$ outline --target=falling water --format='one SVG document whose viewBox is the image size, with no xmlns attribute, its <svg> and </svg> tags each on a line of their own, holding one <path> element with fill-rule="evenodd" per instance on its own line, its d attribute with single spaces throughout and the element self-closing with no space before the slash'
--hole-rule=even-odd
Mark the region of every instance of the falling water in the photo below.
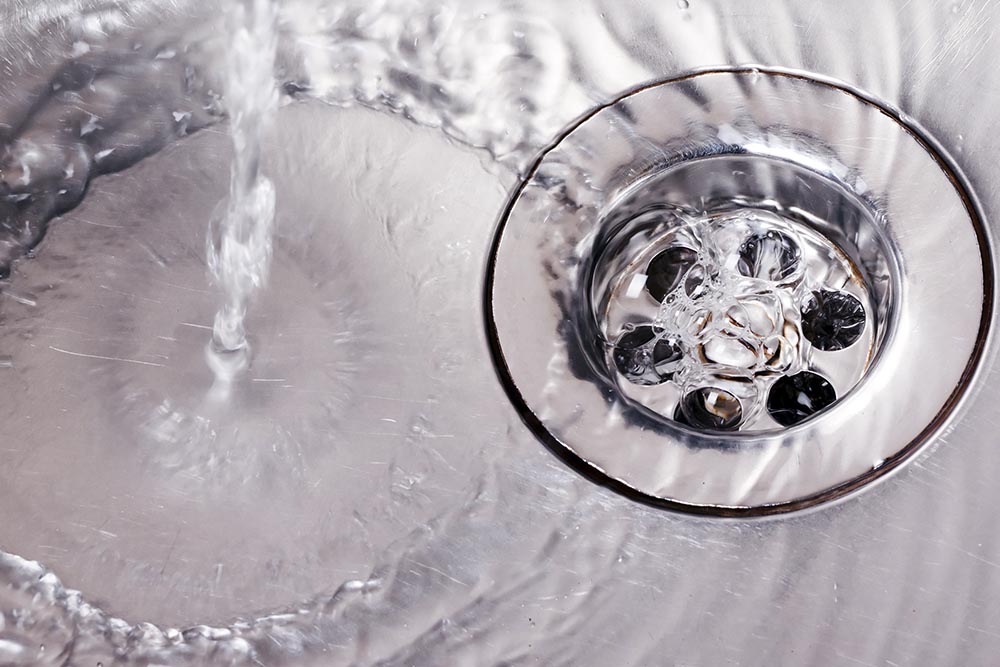
<svg viewBox="0 0 1000 667">
<path fill-rule="evenodd" d="M 273 76 L 277 48 L 276 9 L 272 0 L 241 0 L 234 5 L 232 13 L 232 41 L 227 53 L 225 93 L 230 119 L 230 129 L 234 150 L 229 196 L 221 214 L 212 219 L 207 240 L 208 262 L 212 277 L 224 291 L 224 301 L 214 319 L 209 361 L 219 361 L 219 355 L 239 354 L 238 367 L 245 366 L 248 343 L 245 322 L 247 309 L 254 293 L 267 281 L 272 252 L 272 235 L 275 207 L 274 183 L 261 172 L 261 147 L 269 134 L 278 105 L 278 95 Z M 231 364 L 212 363 L 219 377 L 233 369 Z"/>
<path fill-rule="evenodd" d="M 241 0 L 230 17 L 236 31 L 217 30 L 204 0 L 17 1 L 0 6 L 0 274 L 39 242 L 49 219 L 81 203 L 54 223 L 35 257 L 14 264 L 0 300 L 0 372 L 6 396 L 0 409 L 0 665 L 162 665 L 721 664 L 758 656 L 760 662 L 946 664 L 988 662 L 999 642 L 968 610 L 996 613 L 995 558 L 1000 534 L 961 509 L 995 500 L 996 468 L 988 440 L 960 437 L 937 459 L 871 502 L 768 524 L 696 522 L 631 503 L 582 482 L 537 444 L 510 407 L 483 352 L 478 282 L 496 218 L 517 178 L 492 161 L 521 170 L 577 116 L 635 85 L 724 62 L 774 62 L 856 82 L 926 118 L 933 91 L 948 91 L 957 110 L 932 115 L 942 134 L 965 132 L 966 153 L 992 154 L 997 135 L 986 114 L 957 113 L 999 77 L 984 46 L 995 32 L 987 4 L 954 17 L 945 3 L 846 13 L 840 3 L 768 2 L 752 20 L 726 3 L 598 2 L 510 2 L 498 0 L 284 0 L 281 57 L 275 58 L 275 7 L 261 0 Z M 255 365 L 219 412 L 241 426 L 240 441 L 198 411 L 192 388 L 210 374 L 201 355 L 209 327 L 216 350 L 245 351 L 248 310 Z M 273 189 L 259 169 L 275 106 L 273 71 L 300 102 L 283 107 Z M 275 190 L 295 223 L 286 273 L 282 245 L 269 262 Z M 232 193 L 215 215 L 207 255 L 224 298 L 205 293 L 204 218 L 228 186 Z M 228 139 L 210 130 L 223 92 L 235 151 L 232 184 L 225 183 Z M 567 193 L 588 196 L 587 181 L 567 175 Z M 146 440 L 152 404 L 159 438 Z M 956 78 L 955 62 L 983 75 Z M 903 617 L 905 629 L 873 632 Z M 255 318 L 267 313 L 271 339 Z M 281 413 L 293 420 L 265 429 Z"/>
</svg>

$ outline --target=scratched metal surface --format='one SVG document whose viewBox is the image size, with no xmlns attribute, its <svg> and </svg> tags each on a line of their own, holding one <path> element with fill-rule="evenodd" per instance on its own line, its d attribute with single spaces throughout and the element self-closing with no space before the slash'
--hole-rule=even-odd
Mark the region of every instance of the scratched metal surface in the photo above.
<svg viewBox="0 0 1000 667">
<path fill-rule="evenodd" d="M 300 334 L 283 353 L 287 358 L 323 359 L 338 380 L 330 437 L 292 456 L 247 458 L 207 481 L 200 453 L 129 448 L 109 400 L 119 365 L 151 373 L 172 364 L 136 342 L 136 332 L 185 341 L 186 328 L 172 312 L 210 312 L 199 255 L 207 213 L 226 191 L 229 147 L 211 103 L 215 8 L 192 2 L 101 4 L 120 24 L 97 27 L 137 55 L 133 69 L 110 63 L 130 94 L 81 102 L 121 111 L 120 133 L 107 131 L 85 142 L 89 157 L 75 164 L 76 139 L 48 140 L 79 120 L 72 105 L 47 92 L 78 37 L 79 10 L 98 3 L 44 3 L 0 2 L 0 139 L 5 195 L 34 187 L 33 231 L 3 246 L 13 257 L 59 208 L 76 207 L 55 219 L 34 257 L 16 262 L 0 303 L 0 384 L 6 394 L 0 414 L 0 664 L 689 665 L 749 664 L 895 665 L 989 664 L 1000 649 L 1000 540 L 994 527 L 998 475 L 995 346 L 949 429 L 917 460 L 884 482 L 837 505 L 765 520 L 711 520 L 646 508 L 579 478 L 536 442 L 510 406 L 488 361 L 480 307 L 483 264 L 496 220 L 524 165 L 572 119 L 630 87 L 704 67 L 753 63 L 807 71 L 848 82 L 899 108 L 943 145 L 980 199 L 990 229 L 1000 213 L 995 122 L 1000 76 L 993 62 L 1000 6 L 989 2 L 761 2 L 752 7 L 723 2 L 380 2 L 369 8 L 377 18 L 336 13 L 337 3 L 287 2 L 284 9 L 282 78 L 309 88 L 283 107 L 268 164 L 279 191 L 278 281 L 258 326 L 281 321 L 297 299 L 329 305 L 330 320 L 294 320 Z M 410 47 L 416 34 L 467 56 L 452 69 Z M 23 182 L 23 137 L 54 147 Z M 322 7 L 354 28 L 323 32 Z M 172 94 L 165 83 L 182 78 L 191 64 L 197 82 Z M 260 400 L 294 412 L 302 404 L 262 392 Z M 181 56 L 155 58 L 174 42 L 192 44 Z M 42 194 L 77 187 L 51 201 Z M 369 75 L 406 70 L 412 77 Z"/>
</svg>

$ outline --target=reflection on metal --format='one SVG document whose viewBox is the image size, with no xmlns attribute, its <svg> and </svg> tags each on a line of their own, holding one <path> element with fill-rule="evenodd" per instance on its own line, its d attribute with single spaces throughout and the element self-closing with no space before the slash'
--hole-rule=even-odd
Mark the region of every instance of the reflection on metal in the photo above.
<svg viewBox="0 0 1000 667">
<path fill-rule="evenodd" d="M 943 425 L 978 364 L 992 308 L 992 267 L 979 220 L 966 190 L 927 143 L 884 109 L 845 89 L 803 77 L 756 69 L 708 72 L 640 89 L 587 116 L 541 157 L 514 198 L 499 230 L 487 276 L 487 315 L 495 359 L 509 393 L 536 434 L 592 476 L 626 492 L 667 507 L 718 514 L 761 514 L 800 508 L 837 497 L 881 476 L 910 457 Z M 647 299 L 639 288 L 664 248 L 702 248 L 687 267 L 665 270 L 676 283 Z M 764 336 L 740 321 L 753 300 L 775 303 Z M 770 234 L 770 275 L 748 277 Z M 697 348 L 684 353 L 656 355 L 655 344 Z M 638 326 L 650 330 L 646 342 L 622 337 Z M 819 311 L 836 314 L 836 326 L 817 321 Z M 810 255 L 804 240 L 818 238 Z M 633 356 L 622 375 L 624 352 Z M 779 362 L 784 345 L 791 360 Z"/>
<path fill-rule="evenodd" d="M 995 529 L 1000 473 L 996 442 L 997 336 L 983 338 L 980 368 L 946 421 L 908 465 L 861 495 L 809 511 L 719 520 L 653 508 L 590 482 L 539 445 L 497 380 L 484 330 L 481 281 L 500 212 L 537 157 L 580 120 L 624 92 L 710 68 L 756 63 L 867 91 L 908 127 L 928 148 L 978 201 L 942 228 L 978 219 L 992 238 L 1000 215 L 995 52 L 1000 6 L 992 0 L 758 1 L 750 8 L 729 1 L 551 0 L 282 0 L 277 75 L 286 94 L 263 163 L 277 190 L 274 273 L 255 310 L 255 362 L 295 369 L 294 376 L 252 373 L 240 404 L 259 426 L 273 409 L 302 424 L 333 421 L 325 437 L 274 452 L 135 444 L 142 428 L 128 376 L 179 400 L 147 422 L 169 427 L 212 376 L 200 357 L 218 298 L 208 287 L 203 248 L 208 217 L 229 186 L 230 148 L 220 100 L 225 0 L 6 0 L 0 8 L 0 266 L 34 248 L 0 287 L 0 665 L 430 667 L 445 665 L 882 665 L 982 665 L 1000 655 L 1000 533 Z M 874 323 L 883 336 L 869 374 L 890 361 L 893 338 L 918 334 L 903 312 Z M 954 253 L 921 287 L 946 291 L 977 256 Z M 878 123 L 857 130 L 860 146 L 897 154 Z M 850 393 L 792 428 L 804 431 L 848 408 Z M 920 276 L 898 265 L 901 290 Z M 936 354 L 911 363 L 932 369 L 946 361 Z M 329 376 L 337 377 L 338 392 L 315 391 Z M 903 175 L 922 183 L 933 166 Z M 892 393 L 923 390 L 922 378 Z M 717 416 L 735 407 L 718 396 Z"/>
</svg>

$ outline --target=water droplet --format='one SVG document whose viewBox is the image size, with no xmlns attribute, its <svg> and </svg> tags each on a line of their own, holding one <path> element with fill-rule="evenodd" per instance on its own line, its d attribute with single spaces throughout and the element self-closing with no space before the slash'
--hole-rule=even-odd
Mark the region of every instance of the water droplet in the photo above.
<svg viewBox="0 0 1000 667">
<path fill-rule="evenodd" d="M 862 335 L 865 325 L 865 311 L 861 302 L 853 296 L 845 292 L 822 290 L 814 293 L 802 310 L 802 328 L 804 336 L 818 349 L 825 351 L 835 351 L 843 349 L 855 343 Z"/>
<path fill-rule="evenodd" d="M 687 0 L 677 0 L 677 7 L 681 10 L 687 10 L 689 7 L 689 1 Z"/>
<path fill-rule="evenodd" d="M 742 275 L 776 282 L 785 280 L 794 274 L 800 263 L 801 252 L 796 242 L 787 234 L 774 230 L 770 230 L 764 233 L 758 233 L 751 236 L 740 247 L 737 268 Z"/>
<path fill-rule="evenodd" d="M 696 264 L 689 270 L 684 283 L 684 290 L 686 294 L 694 300 L 702 298 L 708 290 L 708 286 L 709 272 L 703 264 Z"/>
<path fill-rule="evenodd" d="M 808 371 L 804 371 L 794 375 L 781 377 L 773 385 L 767 398 L 767 409 L 772 418 L 783 426 L 791 426 L 799 423 L 816 413 L 833 404 L 836 400 L 836 393 L 832 385 L 819 374 Z"/>
<path fill-rule="evenodd" d="M 738 399 L 728 391 L 712 387 L 703 387 L 690 392 L 684 396 L 675 415 L 675 420 L 691 427 L 709 430 L 733 430 L 737 428 L 742 418 L 742 407 Z"/>
<path fill-rule="evenodd" d="M 656 255 L 649 263 L 646 271 L 647 275 L 646 288 L 649 293 L 656 301 L 661 302 L 678 287 L 682 279 L 697 262 L 698 254 L 690 248 L 676 246 L 668 249 Z"/>
</svg>

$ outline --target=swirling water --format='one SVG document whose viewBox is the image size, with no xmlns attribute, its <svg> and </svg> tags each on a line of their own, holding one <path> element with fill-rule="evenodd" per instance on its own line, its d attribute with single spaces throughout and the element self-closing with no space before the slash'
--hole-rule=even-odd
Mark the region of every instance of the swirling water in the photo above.
<svg viewBox="0 0 1000 667">
<path fill-rule="evenodd" d="M 252 449 L 199 447 L 183 435 L 214 422 L 182 405 L 192 377 L 122 375 L 121 367 L 154 373 L 200 357 L 221 294 L 208 291 L 203 239 L 211 211 L 229 190 L 229 140 L 213 127 L 224 115 L 225 8 L 201 3 L 17 3 L 0 8 L 4 62 L 1 101 L 3 264 L 30 251 L 2 287 L 0 374 L 9 399 L 2 409 L 0 507 L 0 664 L 383 664 L 878 664 L 982 662 L 997 651 L 997 541 L 989 517 L 997 465 L 986 444 L 990 423 L 959 423 L 933 456 L 863 498 L 833 509 L 768 523 L 707 522 L 645 509 L 578 479 L 529 437 L 497 387 L 481 345 L 477 287 L 490 230 L 518 173 L 575 116 L 635 84 L 702 66 L 755 61 L 822 71 L 897 101 L 967 156 L 972 183 L 988 183 L 990 172 L 973 158 L 995 152 L 995 131 L 948 110 L 941 95 L 976 100 L 952 72 L 979 63 L 991 30 L 989 6 L 844 9 L 774 2 L 751 17 L 711 3 L 534 3 L 300 2 L 282 4 L 276 72 L 285 92 L 269 159 L 278 197 L 273 290 L 259 293 L 258 350 L 282 339 L 272 370 L 298 369 L 299 376 L 256 374 L 251 403 L 293 412 L 305 426 L 285 430 L 276 450 Z M 143 447 L 64 435 L 122 427 L 133 433 L 174 432 Z M 140 414 L 119 400 L 156 386 L 162 411 Z M 290 288 L 316 316 L 279 308 Z M 299 440 L 320 423 L 332 428 L 320 443 Z M 869 47 L 842 49 L 844 33 Z M 200 319 L 177 319 L 172 310 L 190 308 Z"/>
</svg>

